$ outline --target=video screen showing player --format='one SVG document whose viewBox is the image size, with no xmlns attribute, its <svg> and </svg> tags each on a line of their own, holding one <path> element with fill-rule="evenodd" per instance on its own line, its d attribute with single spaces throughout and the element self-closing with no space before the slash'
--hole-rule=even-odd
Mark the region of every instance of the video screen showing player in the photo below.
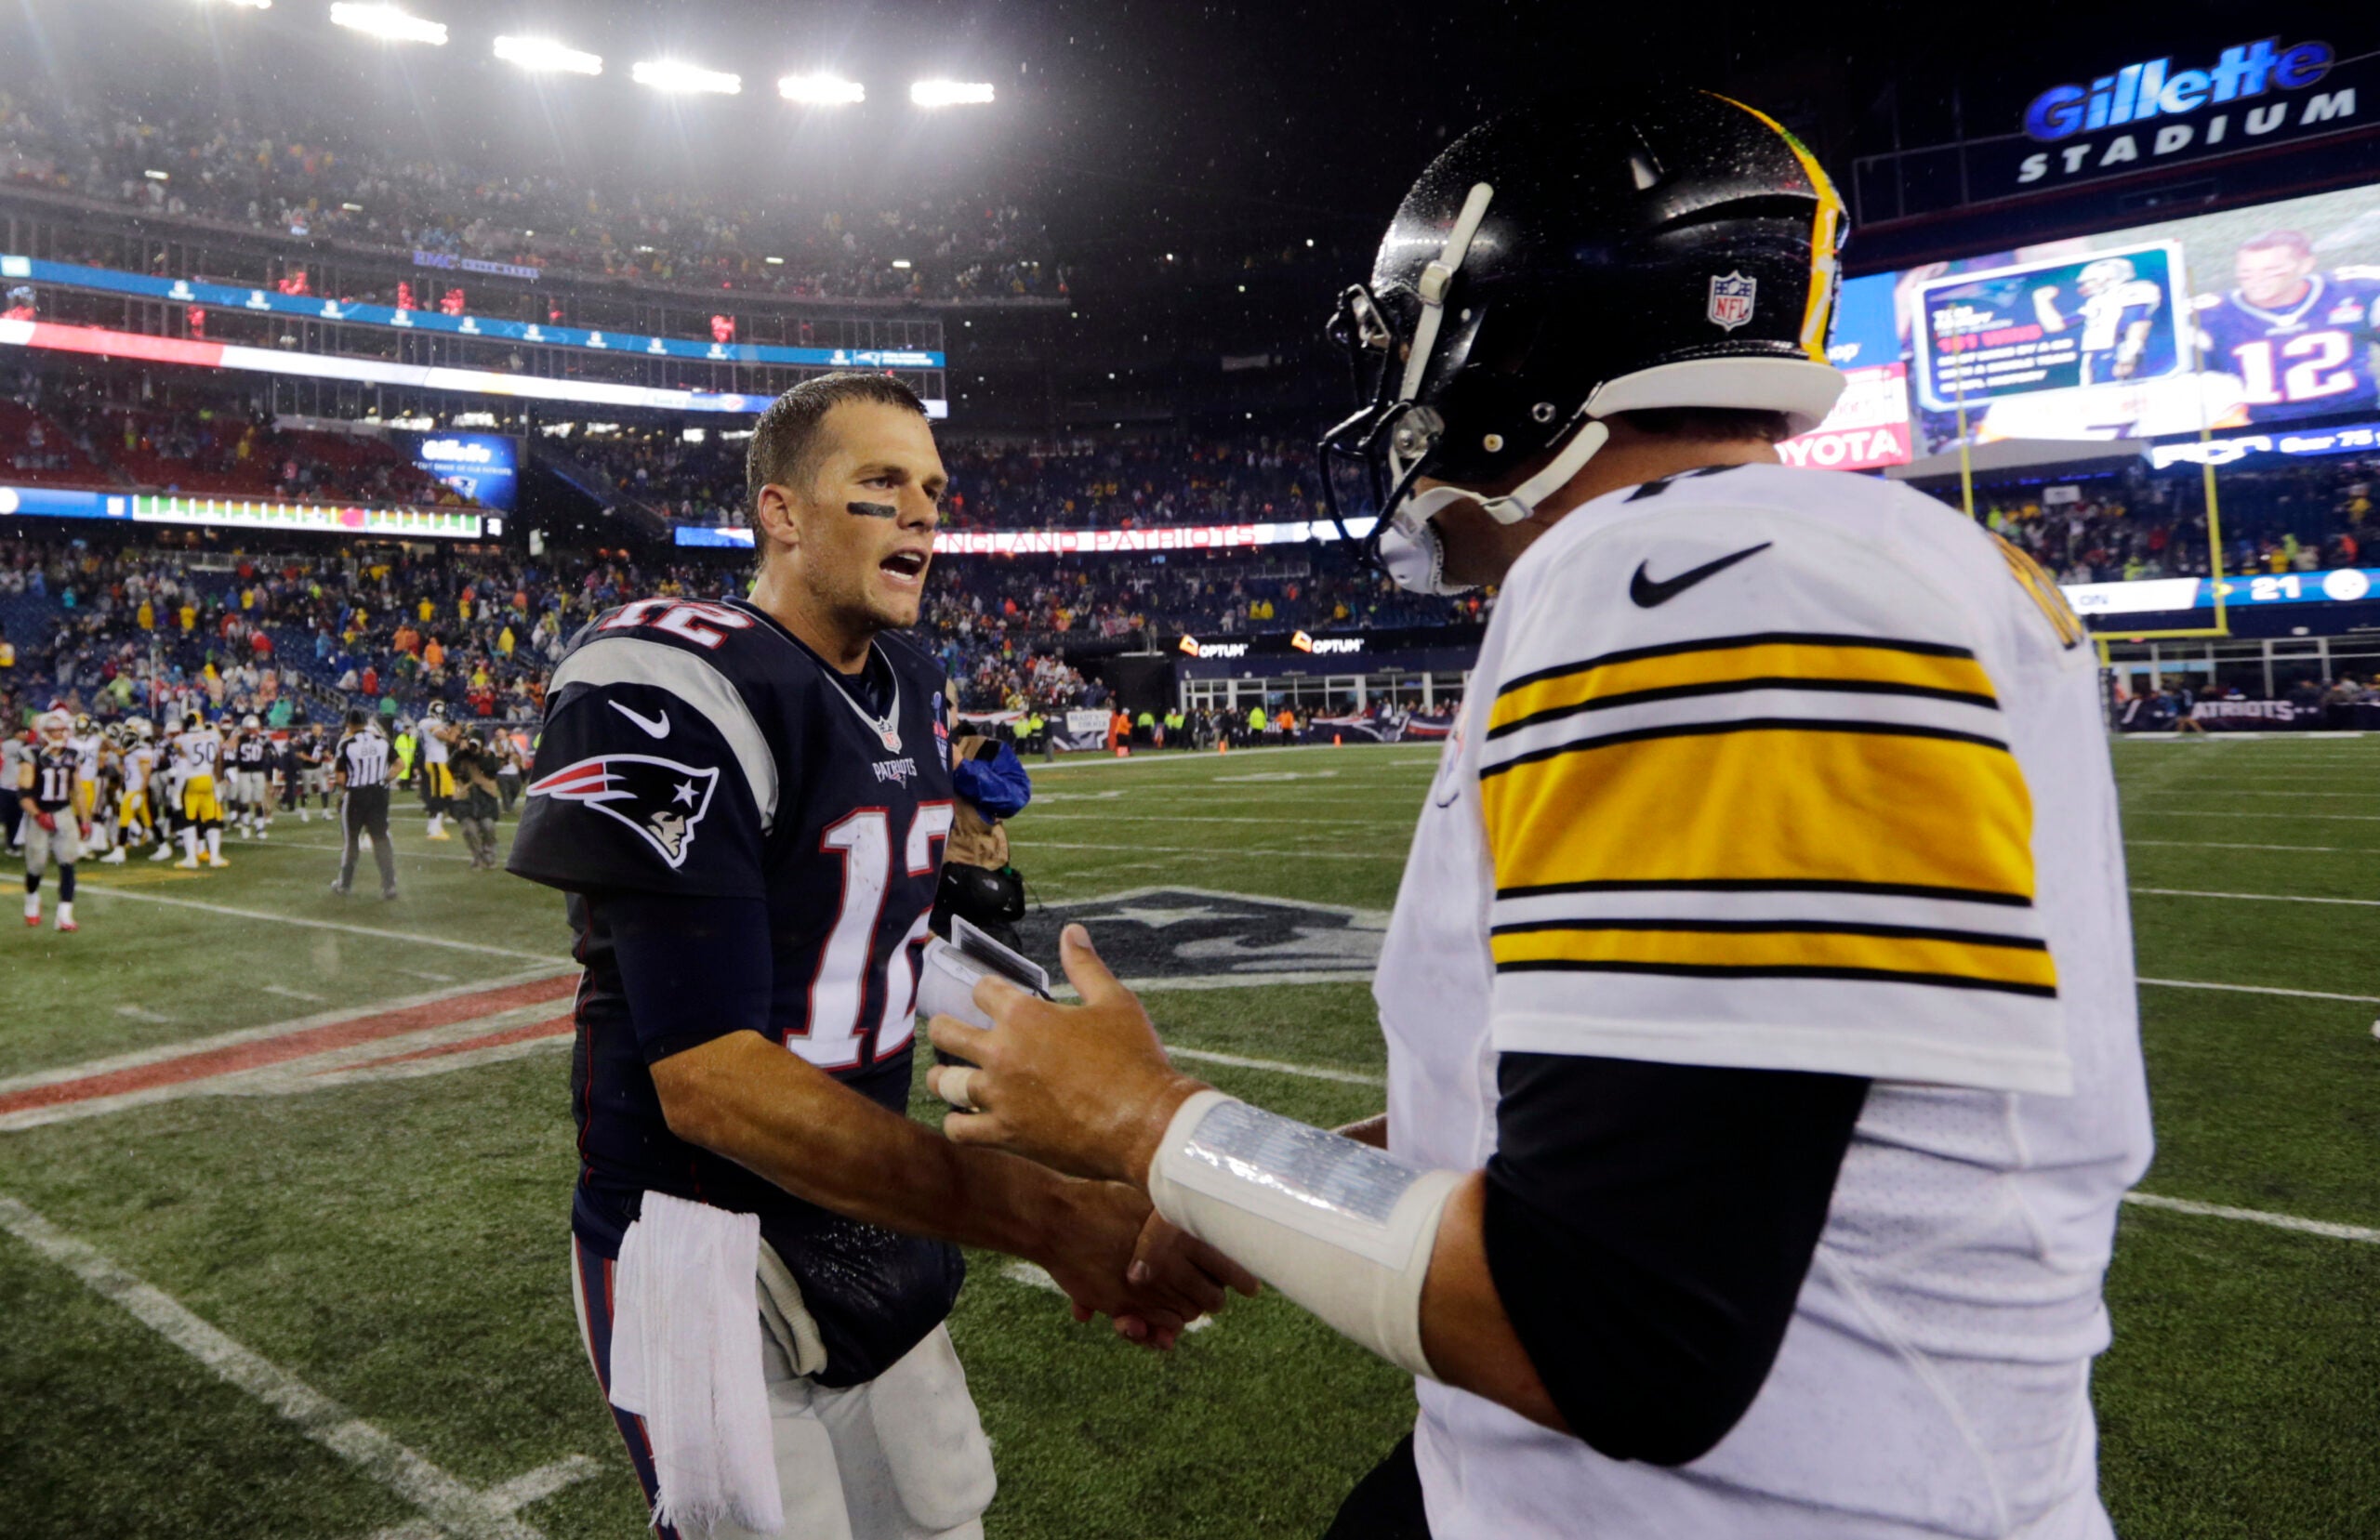
<svg viewBox="0 0 2380 1540">
<path fill-rule="evenodd" d="M 2347 266 L 2320 272 L 2310 239 L 2297 229 L 2277 229 L 2245 242 L 2234 255 L 2234 287 L 2221 296 L 2201 296 L 2197 301 L 2202 368 L 2240 378 L 2249 422 L 2263 423 L 2367 409 L 2380 403 L 2380 375 L 2375 375 L 2373 351 L 2380 317 L 2380 267 Z"/>
<path fill-rule="evenodd" d="M 2163 297 L 2158 284 L 2140 279 L 2131 259 L 2110 257 L 2086 264 L 2076 277 L 2077 296 L 2069 306 L 2056 285 L 2043 285 L 2032 295 L 2036 316 L 2046 332 L 2059 333 L 2077 325 L 2081 326 L 2082 385 L 2097 385 L 2163 375 L 2175 362 L 2154 322 Z"/>
</svg>

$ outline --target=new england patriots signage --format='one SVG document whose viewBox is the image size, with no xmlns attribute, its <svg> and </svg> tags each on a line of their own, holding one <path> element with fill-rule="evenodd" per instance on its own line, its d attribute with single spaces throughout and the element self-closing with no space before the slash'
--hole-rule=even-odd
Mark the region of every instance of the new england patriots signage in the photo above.
<svg viewBox="0 0 2380 1540">
<path fill-rule="evenodd" d="M 698 769 L 654 756 L 615 754 L 579 760 L 533 783 L 526 790 L 527 796 L 546 796 L 583 803 L 633 829 L 671 869 L 681 867 L 701 819 L 708 809 L 719 774 L 717 768 Z"/>
</svg>

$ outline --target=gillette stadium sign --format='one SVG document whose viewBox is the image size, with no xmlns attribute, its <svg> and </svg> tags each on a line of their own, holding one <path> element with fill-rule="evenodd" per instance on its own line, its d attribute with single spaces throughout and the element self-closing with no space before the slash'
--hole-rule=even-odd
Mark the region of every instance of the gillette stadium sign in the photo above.
<svg viewBox="0 0 2380 1540">
<path fill-rule="evenodd" d="M 2358 91 L 2380 85 L 2359 78 L 2371 71 L 2369 54 L 2342 61 L 2331 45 L 2318 40 L 2284 45 L 2274 37 L 2226 47 L 2204 63 L 2168 56 L 2132 62 L 2089 80 L 2056 85 L 2034 97 L 2022 112 L 2023 138 L 2002 141 L 2014 161 L 2008 179 L 2022 187 L 2066 184 L 2366 127 Z"/>
</svg>

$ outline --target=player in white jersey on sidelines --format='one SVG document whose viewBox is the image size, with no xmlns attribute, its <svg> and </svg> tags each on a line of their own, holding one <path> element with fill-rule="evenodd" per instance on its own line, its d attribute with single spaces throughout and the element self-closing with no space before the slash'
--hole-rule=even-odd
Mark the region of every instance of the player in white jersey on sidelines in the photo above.
<svg viewBox="0 0 2380 1540">
<path fill-rule="evenodd" d="M 79 820 L 91 827 L 90 842 L 92 849 L 106 849 L 112 843 L 112 819 L 103 815 L 99 799 L 105 784 L 104 735 L 97 722 L 86 713 L 74 713 L 71 719 L 70 744 L 77 756 L 77 812 Z"/>
<path fill-rule="evenodd" d="M 1417 1429 L 1347 1500 L 1332 1535 L 1627 1540 L 2106 1540 L 2088 1378 L 2110 1331 L 2101 1292 L 2121 1200 L 2150 1152 L 2117 809 L 2090 648 L 2056 588 L 2030 561 L 1950 509 L 1892 482 L 1779 466 L 1773 443 L 1824 418 L 1842 384 L 1824 361 L 1843 205 L 1808 153 L 1767 118 L 1714 96 L 1676 94 L 1505 117 L 1453 144 L 1407 196 L 1367 284 L 1342 298 L 1342 335 L 1378 374 L 1372 403 L 1324 442 L 1371 488 L 1382 564 L 1408 588 L 1501 587 L 1462 714 L 1421 815 L 1375 987 L 1390 1053 L 1386 1117 L 1337 1137 L 1246 1106 L 1172 1071 L 1138 1006 L 1072 931 L 1064 959 L 1086 1004 L 1063 1007 L 986 981 L 974 994 L 997 1031 L 937 1018 L 932 1040 L 974 1063 L 934 1071 L 953 1137 L 1145 1185 L 1159 1210 L 1420 1380 Z"/>
<path fill-rule="evenodd" d="M 174 744 L 182 773 L 180 795 L 184 859 L 175 864 L 181 869 L 198 869 L 203 863 L 219 868 L 228 865 L 221 854 L 223 814 L 220 795 L 225 769 L 224 744 L 219 731 L 207 725 L 201 712 L 192 711 Z"/>
<path fill-rule="evenodd" d="M 431 701 L 419 725 L 419 747 L 422 768 L 422 797 L 428 815 L 426 839 L 448 840 L 443 823 L 455 799 L 456 786 L 450 760 L 451 738 L 456 730 L 450 725 L 445 702 Z"/>
</svg>

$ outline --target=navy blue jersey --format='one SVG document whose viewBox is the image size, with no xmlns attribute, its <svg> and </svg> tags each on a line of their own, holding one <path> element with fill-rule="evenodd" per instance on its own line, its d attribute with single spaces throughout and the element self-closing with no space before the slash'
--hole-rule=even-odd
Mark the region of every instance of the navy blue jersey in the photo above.
<svg viewBox="0 0 2380 1540">
<path fill-rule="evenodd" d="M 2205 370 L 2236 375 L 2242 381 L 2250 421 L 2266 422 L 2372 408 L 2380 399 L 2372 356 L 2373 335 L 2380 327 L 2380 276 L 2363 268 L 2308 277 L 2304 292 L 2294 303 L 2269 309 L 2250 304 L 2237 288 L 2201 310 Z"/>
<path fill-rule="evenodd" d="M 693 1033 L 633 1020 L 604 914 L 627 894 L 765 901 L 771 946 L 749 960 L 770 1003 L 767 1034 L 883 1107 L 906 1114 L 911 1073 L 917 971 L 953 810 L 940 667 L 905 638 L 879 637 L 860 677 L 841 676 L 763 612 L 748 603 L 641 599 L 599 617 L 579 633 L 554 675 L 509 871 L 566 890 L 585 979 L 579 993 L 572 1086 L 584 1163 L 573 1219 L 581 1241 L 610 1256 L 649 1189 L 760 1217 L 763 1234 L 798 1279 L 828 1348 L 827 1384 L 856 1384 L 885 1368 L 947 1315 L 964 1272 L 957 1248 L 851 1220 L 799 1199 L 734 1163 L 677 1139 L 668 1128 L 647 1065 L 732 1028 Z"/>
<path fill-rule="evenodd" d="M 70 745 L 53 745 L 44 743 L 37 744 L 29 758 L 33 771 L 31 789 L 26 794 L 38 810 L 54 813 L 72 809 L 74 797 L 73 789 L 79 777 L 80 752 Z"/>
</svg>

